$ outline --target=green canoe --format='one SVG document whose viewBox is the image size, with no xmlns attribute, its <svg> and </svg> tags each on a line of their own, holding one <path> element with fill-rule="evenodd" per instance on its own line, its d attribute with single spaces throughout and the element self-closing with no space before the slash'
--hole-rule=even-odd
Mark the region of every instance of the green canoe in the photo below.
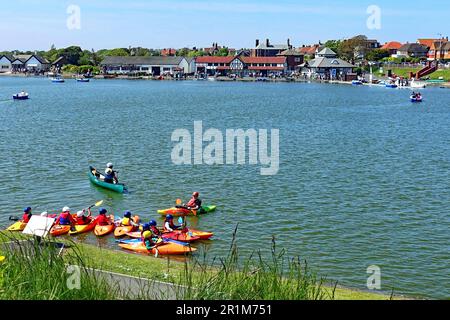
<svg viewBox="0 0 450 320">
<path fill-rule="evenodd" d="M 120 193 L 124 193 L 127 189 L 127 187 L 123 184 L 118 184 L 108 183 L 101 180 L 105 177 L 100 173 L 100 172 L 93 167 L 91 165 L 88 176 L 91 182 L 98 186 Z"/>
</svg>

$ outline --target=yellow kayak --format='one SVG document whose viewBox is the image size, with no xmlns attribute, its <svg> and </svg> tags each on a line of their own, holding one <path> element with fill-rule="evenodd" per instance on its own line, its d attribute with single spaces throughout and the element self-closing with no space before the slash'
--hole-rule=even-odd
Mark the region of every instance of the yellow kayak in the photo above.
<svg viewBox="0 0 450 320">
<path fill-rule="evenodd" d="M 8 226 L 7 231 L 23 231 L 27 225 L 28 224 L 21 221 L 17 221 L 19 222 L 16 222 L 9 227 Z"/>
</svg>

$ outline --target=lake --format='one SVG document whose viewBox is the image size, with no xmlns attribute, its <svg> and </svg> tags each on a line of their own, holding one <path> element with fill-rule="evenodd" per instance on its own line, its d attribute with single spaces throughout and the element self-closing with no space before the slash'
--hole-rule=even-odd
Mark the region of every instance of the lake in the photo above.
<svg viewBox="0 0 450 320">
<path fill-rule="evenodd" d="M 450 219 L 448 211 L 450 200 L 450 90 L 435 88 L 423 89 L 424 102 L 420 104 L 409 103 L 410 90 L 379 87 L 319 84 L 279 83 L 250 83 L 195 81 L 176 82 L 158 81 L 95 80 L 82 84 L 69 79 L 63 84 L 53 84 L 48 79 L 0 77 L 0 226 L 7 227 L 9 215 L 20 215 L 23 207 L 32 206 L 35 212 L 58 212 L 67 204 L 74 212 L 104 198 L 106 208 L 118 216 L 127 209 L 147 220 L 158 218 L 159 225 L 163 221 L 155 211 L 173 206 L 177 197 L 187 201 L 193 191 L 199 191 L 204 204 L 217 204 L 218 211 L 199 217 L 189 218 L 189 224 L 201 230 L 213 231 L 216 237 L 205 245 L 211 256 L 224 256 L 228 251 L 233 231 L 238 223 L 238 246 L 244 254 L 259 249 L 269 256 L 272 235 L 276 235 L 277 247 L 286 249 L 289 255 L 305 258 L 313 269 L 344 286 L 366 289 L 368 266 L 375 265 L 381 268 L 381 290 L 422 297 L 445 298 L 450 297 Z M 194 122 L 202 120 L 204 129 L 280 129 L 280 163 L 278 175 L 266 176 L 260 174 L 261 165 L 174 165 L 170 156 L 175 143 L 170 140 L 175 129 L 193 130 Z M 113 162 L 121 180 L 129 185 L 130 193 L 122 195 L 99 189 L 89 182 L 87 175 L 89 164 L 104 169 L 106 162 Z M 112 238 L 98 240 L 89 235 L 81 240 L 116 248 Z M 29 101 L 12 101 L 12 95 L 24 89 L 31 94 Z"/>
</svg>

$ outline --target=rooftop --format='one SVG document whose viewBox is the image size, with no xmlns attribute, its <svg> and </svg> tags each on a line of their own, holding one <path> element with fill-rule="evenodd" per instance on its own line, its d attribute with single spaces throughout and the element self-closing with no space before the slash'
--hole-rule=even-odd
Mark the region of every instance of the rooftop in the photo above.
<svg viewBox="0 0 450 320">
<path fill-rule="evenodd" d="M 108 56 L 100 63 L 103 65 L 176 65 L 180 64 L 184 57 L 159 56 L 151 56 L 147 57 L 141 56 Z"/>
<path fill-rule="evenodd" d="M 398 49 L 403 45 L 399 42 L 393 41 L 389 42 L 388 42 L 384 44 L 381 48 L 382 49 L 389 50 L 393 50 Z"/>
</svg>

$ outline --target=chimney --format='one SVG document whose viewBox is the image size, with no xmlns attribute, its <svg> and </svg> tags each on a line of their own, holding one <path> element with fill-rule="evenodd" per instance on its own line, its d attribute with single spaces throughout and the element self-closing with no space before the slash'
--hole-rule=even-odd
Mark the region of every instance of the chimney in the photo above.
<svg viewBox="0 0 450 320">
<path fill-rule="evenodd" d="M 259 39 L 256 39 L 256 43 L 255 47 L 258 47 L 260 42 Z"/>
<path fill-rule="evenodd" d="M 290 43 L 290 39 L 288 37 L 287 42 L 288 48 L 291 49 L 292 47 Z"/>
<path fill-rule="evenodd" d="M 270 42 L 269 39 L 266 39 L 266 47 L 269 47 L 270 46 Z"/>
</svg>

